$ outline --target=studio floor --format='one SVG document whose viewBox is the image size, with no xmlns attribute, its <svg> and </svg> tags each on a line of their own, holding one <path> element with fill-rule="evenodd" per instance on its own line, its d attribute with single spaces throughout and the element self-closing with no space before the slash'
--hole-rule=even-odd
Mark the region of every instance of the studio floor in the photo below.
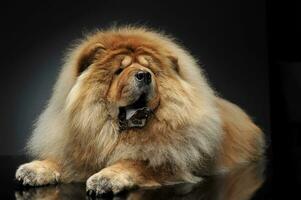
<svg viewBox="0 0 301 200">
<path fill-rule="evenodd" d="M 272 199 L 272 173 L 271 161 L 268 158 L 263 161 L 253 163 L 224 175 L 204 178 L 202 182 L 198 184 L 182 184 L 160 188 L 148 189 L 139 189 L 128 192 L 124 192 L 117 196 L 110 195 L 97 199 L 129 199 L 133 200 L 164 199 L 175 199 L 188 200 L 192 199 L 207 200 L 245 200 L 250 199 L 254 200 L 263 199 Z M 1 189 L 0 199 L 34 200 L 37 199 L 49 200 L 60 199 L 67 200 L 94 199 L 87 196 L 85 190 L 85 184 L 76 183 L 72 184 L 62 184 L 33 188 L 23 187 L 17 184 L 14 179 L 14 174 L 18 165 L 27 161 L 27 158 L 23 156 L 0 156 L 1 170 Z"/>
</svg>

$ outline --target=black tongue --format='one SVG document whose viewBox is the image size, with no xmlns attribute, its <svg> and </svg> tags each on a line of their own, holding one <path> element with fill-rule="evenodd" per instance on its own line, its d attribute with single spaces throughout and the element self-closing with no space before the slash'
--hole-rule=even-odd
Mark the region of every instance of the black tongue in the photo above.
<svg viewBox="0 0 301 200">
<path fill-rule="evenodd" d="M 119 118 L 120 122 L 119 121 L 120 129 L 123 130 L 124 130 L 128 128 L 137 127 L 141 127 L 145 126 L 147 118 L 149 117 L 151 113 L 151 109 L 147 107 L 141 107 L 143 108 L 133 109 L 128 109 L 123 110 L 120 116 L 122 116 Z"/>
</svg>

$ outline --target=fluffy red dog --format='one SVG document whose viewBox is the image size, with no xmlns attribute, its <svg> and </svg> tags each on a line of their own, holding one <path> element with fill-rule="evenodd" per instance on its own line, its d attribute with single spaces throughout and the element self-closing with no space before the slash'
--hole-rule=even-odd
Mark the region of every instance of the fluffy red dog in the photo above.
<svg viewBox="0 0 301 200">
<path fill-rule="evenodd" d="M 144 28 L 124 27 L 100 31 L 85 38 L 69 54 L 54 88 L 53 94 L 47 107 L 40 117 L 28 145 L 31 154 L 36 160 L 20 166 L 16 173 L 16 178 L 25 184 L 35 186 L 64 182 L 87 181 L 87 191 L 99 195 L 111 191 L 115 193 L 135 187 L 147 187 L 184 182 L 197 182 L 201 180 L 202 175 L 223 172 L 238 166 L 259 159 L 263 152 L 264 144 L 262 132 L 239 107 L 217 96 L 207 82 L 199 66 L 193 57 L 171 38 L 163 34 Z"/>
</svg>

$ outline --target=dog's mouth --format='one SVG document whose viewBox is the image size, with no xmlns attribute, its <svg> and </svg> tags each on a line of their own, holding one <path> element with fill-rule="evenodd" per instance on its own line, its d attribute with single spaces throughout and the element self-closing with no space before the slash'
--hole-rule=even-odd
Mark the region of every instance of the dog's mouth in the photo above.
<svg viewBox="0 0 301 200">
<path fill-rule="evenodd" d="M 118 117 L 119 121 L 119 126 L 120 130 L 124 130 L 130 128 L 140 128 L 146 125 L 147 120 L 151 114 L 152 113 L 152 109 L 148 107 L 147 106 L 147 95 L 144 93 L 140 95 L 140 96 L 134 103 L 123 107 L 119 107 L 119 113 Z"/>
</svg>

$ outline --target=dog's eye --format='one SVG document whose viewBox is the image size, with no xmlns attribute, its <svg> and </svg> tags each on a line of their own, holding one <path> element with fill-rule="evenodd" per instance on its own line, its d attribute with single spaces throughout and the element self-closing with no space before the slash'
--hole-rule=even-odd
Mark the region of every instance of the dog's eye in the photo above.
<svg viewBox="0 0 301 200">
<path fill-rule="evenodd" d="M 115 74 L 118 75 L 124 70 L 121 68 L 119 68 L 116 72 L 115 70 Z"/>
</svg>

